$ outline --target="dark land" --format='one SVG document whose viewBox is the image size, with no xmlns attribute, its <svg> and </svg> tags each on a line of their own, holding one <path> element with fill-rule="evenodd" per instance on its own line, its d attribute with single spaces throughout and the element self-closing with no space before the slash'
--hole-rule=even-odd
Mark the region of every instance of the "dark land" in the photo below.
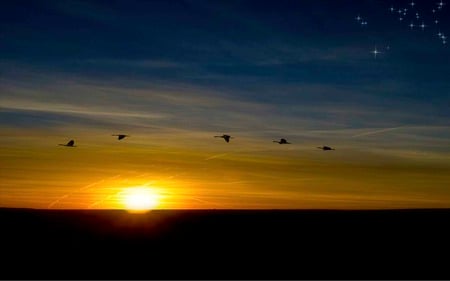
<svg viewBox="0 0 450 281">
<path fill-rule="evenodd" d="M 0 210 L 1 230 L 1 279 L 450 279 L 450 209 L 359 211 L 305 210 L 154 210 L 145 214 L 133 214 L 118 210 L 55 210 L 9 209 L 4 208 Z"/>
</svg>

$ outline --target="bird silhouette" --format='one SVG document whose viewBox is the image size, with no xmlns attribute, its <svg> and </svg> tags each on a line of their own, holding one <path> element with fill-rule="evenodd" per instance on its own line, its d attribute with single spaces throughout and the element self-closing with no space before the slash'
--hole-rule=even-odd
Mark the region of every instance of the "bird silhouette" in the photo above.
<svg viewBox="0 0 450 281">
<path fill-rule="evenodd" d="M 232 137 L 228 135 L 225 134 L 221 136 L 213 136 L 216 137 L 224 138 L 224 140 L 228 143 Z"/>
<path fill-rule="evenodd" d="M 59 144 L 57 145 L 71 147 L 76 147 L 74 144 L 74 140 L 70 140 L 67 144 Z"/>
<path fill-rule="evenodd" d="M 124 139 L 125 137 L 129 137 L 129 135 L 121 134 L 114 134 L 111 136 L 117 136 L 118 138 L 118 140 Z"/>
<path fill-rule="evenodd" d="M 289 144 L 291 143 L 287 142 L 287 140 L 283 138 L 282 138 L 278 141 L 274 141 L 276 140 L 272 141 L 280 144 Z"/>
<path fill-rule="evenodd" d="M 316 147 L 323 150 L 335 150 L 335 149 L 328 146 L 323 146 L 321 147 Z"/>
</svg>

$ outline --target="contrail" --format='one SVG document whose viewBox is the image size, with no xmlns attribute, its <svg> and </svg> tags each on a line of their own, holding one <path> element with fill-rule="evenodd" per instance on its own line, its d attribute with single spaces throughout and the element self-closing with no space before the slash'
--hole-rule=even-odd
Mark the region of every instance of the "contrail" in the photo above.
<svg viewBox="0 0 450 281">
<path fill-rule="evenodd" d="M 388 128 L 374 131 L 368 132 L 363 133 L 351 136 L 352 137 L 358 137 L 370 135 L 377 134 L 390 131 L 402 128 L 405 128 L 401 126 L 401 127 Z"/>
<path fill-rule="evenodd" d="M 209 160 L 217 158 L 224 156 L 225 156 L 230 153 L 222 153 L 224 154 L 220 154 L 214 155 L 210 157 L 203 159 L 205 160 Z"/>
<path fill-rule="evenodd" d="M 207 200 L 201 199 L 199 197 L 187 194 L 183 194 L 177 193 L 175 194 L 182 197 L 186 197 L 188 198 L 202 203 L 205 204 L 220 206 L 226 207 L 226 205 L 224 204 L 211 201 Z M 167 191 L 165 193 L 173 196 L 174 192 Z"/>
<path fill-rule="evenodd" d="M 54 205 L 58 203 L 62 200 L 66 198 L 75 193 L 83 191 L 90 188 L 91 187 L 99 184 L 105 181 L 105 179 L 102 179 L 102 180 L 89 184 L 75 191 L 71 192 L 68 193 L 60 197 L 49 204 L 47 208 L 49 209 L 53 207 Z M 113 179 L 121 176 L 118 174 L 114 176 L 106 179 Z"/>
<path fill-rule="evenodd" d="M 219 203 L 205 200 L 201 199 L 197 197 L 191 196 L 190 198 L 192 199 L 200 202 L 206 204 L 219 206 L 226 207 L 226 205 L 224 204 Z"/>
<path fill-rule="evenodd" d="M 206 158 L 203 160 L 209 160 L 217 158 L 228 155 L 233 153 L 236 154 L 243 152 L 252 152 L 252 150 L 248 150 L 248 149 L 246 150 L 242 150 L 236 151 L 225 153 L 214 155 Z"/>
<path fill-rule="evenodd" d="M 89 205 L 86 209 L 90 209 L 96 205 L 102 204 L 102 203 L 111 198 L 115 196 L 117 196 L 117 194 L 119 194 L 123 192 L 124 191 L 119 191 L 117 192 L 109 195 L 104 198 Z"/>
</svg>

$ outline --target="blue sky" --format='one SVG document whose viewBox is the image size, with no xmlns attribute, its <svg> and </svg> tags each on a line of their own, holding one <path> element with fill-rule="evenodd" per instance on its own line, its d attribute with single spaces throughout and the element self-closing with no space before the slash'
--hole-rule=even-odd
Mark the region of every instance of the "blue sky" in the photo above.
<svg viewBox="0 0 450 281">
<path fill-rule="evenodd" d="M 11 1 L 0 4 L 0 125 L 5 145 L 12 149 L 15 143 L 26 142 L 26 137 L 46 136 L 58 144 L 63 139 L 102 135 L 124 131 L 133 135 L 135 144 L 141 145 L 152 136 L 176 147 L 210 148 L 216 144 L 205 145 L 203 140 L 210 141 L 212 135 L 228 133 L 244 139 L 249 149 L 273 152 L 274 147 L 266 148 L 261 142 L 285 137 L 303 148 L 326 144 L 348 149 L 350 154 L 367 149 L 376 155 L 405 157 L 417 161 L 434 161 L 440 165 L 449 159 L 450 119 L 450 48 L 436 33 L 450 34 L 450 2 L 438 9 L 437 1 L 417 1 L 413 9 L 408 1 L 352 1 L 346 0 L 300 1 L 200 1 Z M 399 20 L 398 8 L 409 8 L 403 20 Z M 369 23 L 364 27 L 354 18 L 359 15 Z M 376 57 L 371 53 L 375 48 L 382 52 Z M 423 22 L 428 26 L 423 30 L 417 26 Z M 179 138 L 189 136 L 180 145 Z M 388 11 L 391 6 L 395 7 L 395 12 Z"/>
<path fill-rule="evenodd" d="M 54 77 L 70 80 L 79 79 L 102 85 L 137 88 L 163 88 L 173 92 L 187 88 L 194 92 L 212 92 L 211 96 L 239 102 L 276 105 L 274 116 L 301 118 L 306 116 L 343 128 L 434 124 L 448 126 L 449 50 L 435 35 L 438 29 L 445 33 L 449 26 L 444 15 L 449 14 L 445 7 L 440 13 L 439 29 L 431 25 L 427 31 L 411 31 L 388 12 L 390 1 L 283 1 L 275 3 L 271 1 L 114 1 L 28 1 L 20 2 L 3 3 L 1 26 L 1 70 L 4 90 L 2 95 L 8 96 L 9 85 L 20 81 L 31 87 Z M 354 18 L 358 14 L 367 18 L 369 25 L 361 28 Z M 370 52 L 377 44 L 379 49 L 389 48 L 375 60 Z M 341 111 L 359 109 L 363 115 L 361 120 Z M 334 125 L 336 119 L 330 108 L 335 108 L 340 122 Z M 407 1 L 394 3 L 400 7 L 408 7 Z M 317 108 L 315 113 L 303 112 L 305 108 Z M 434 4 L 423 2 L 424 12 Z M 79 93 L 76 102 L 83 102 L 83 93 Z M 133 103 L 133 99 L 123 96 L 118 98 Z"/>
</svg>

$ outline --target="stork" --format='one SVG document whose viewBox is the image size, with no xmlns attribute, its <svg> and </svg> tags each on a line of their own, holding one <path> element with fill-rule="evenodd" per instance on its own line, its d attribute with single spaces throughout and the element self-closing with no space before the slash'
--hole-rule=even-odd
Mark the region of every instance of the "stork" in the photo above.
<svg viewBox="0 0 450 281">
<path fill-rule="evenodd" d="M 323 146 L 321 147 L 316 147 L 323 150 L 335 150 L 335 149 L 328 146 Z"/>
<path fill-rule="evenodd" d="M 71 147 L 76 147 L 74 144 L 74 140 L 70 140 L 67 144 L 59 144 L 57 145 Z"/>
<path fill-rule="evenodd" d="M 225 135 L 219 136 L 215 136 L 213 137 L 218 137 L 222 138 L 228 143 L 232 137 L 229 135 L 223 134 Z"/>
<path fill-rule="evenodd" d="M 121 134 L 114 134 L 111 136 L 117 136 L 118 138 L 118 140 L 124 139 L 125 137 L 129 137 L 129 135 Z"/>
<path fill-rule="evenodd" d="M 276 140 L 272 141 L 280 144 L 289 144 L 291 143 L 287 142 L 287 140 L 283 138 L 282 138 L 278 141 L 274 141 Z"/>
</svg>

